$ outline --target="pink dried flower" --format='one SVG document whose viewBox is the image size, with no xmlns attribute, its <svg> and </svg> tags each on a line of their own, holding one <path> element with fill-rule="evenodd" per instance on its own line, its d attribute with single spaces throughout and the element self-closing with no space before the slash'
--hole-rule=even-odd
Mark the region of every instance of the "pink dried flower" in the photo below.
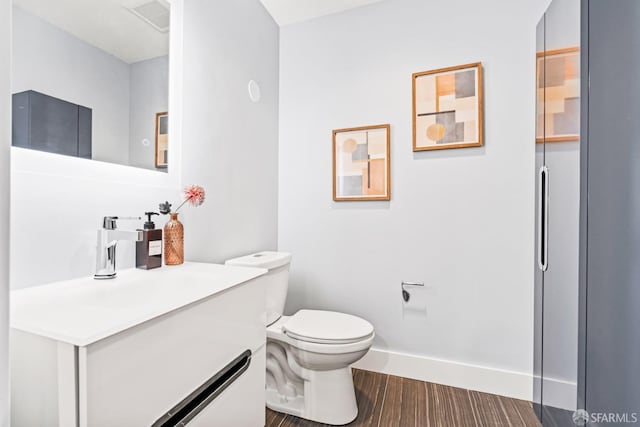
<svg viewBox="0 0 640 427">
<path fill-rule="evenodd" d="M 203 187 L 196 185 L 192 185 L 185 188 L 184 193 L 185 202 L 187 202 L 194 207 L 197 207 L 203 204 L 205 200 L 205 191 Z"/>
<path fill-rule="evenodd" d="M 205 189 L 201 186 L 195 185 L 191 185 L 184 188 L 184 202 L 174 211 L 177 212 L 187 201 L 192 207 L 197 207 L 203 204 L 205 200 Z"/>
</svg>

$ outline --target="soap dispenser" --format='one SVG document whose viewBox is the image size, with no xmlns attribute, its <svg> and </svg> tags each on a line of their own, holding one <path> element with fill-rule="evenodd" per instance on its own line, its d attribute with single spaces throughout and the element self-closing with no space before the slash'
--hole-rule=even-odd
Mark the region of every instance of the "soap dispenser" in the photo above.
<svg viewBox="0 0 640 427">
<path fill-rule="evenodd" d="M 162 247 L 163 231 L 160 229 L 155 229 L 155 224 L 152 220 L 152 215 L 160 215 L 155 212 L 144 212 L 148 219 L 144 224 L 144 229 L 142 231 L 143 240 L 136 242 L 136 267 L 142 269 L 151 269 L 161 267 L 162 263 Z"/>
</svg>

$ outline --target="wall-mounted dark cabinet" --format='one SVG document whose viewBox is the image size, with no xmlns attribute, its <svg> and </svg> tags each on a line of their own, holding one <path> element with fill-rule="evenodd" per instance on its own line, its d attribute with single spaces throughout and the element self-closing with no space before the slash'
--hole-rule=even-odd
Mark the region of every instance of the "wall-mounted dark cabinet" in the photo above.
<svg viewBox="0 0 640 427">
<path fill-rule="evenodd" d="M 25 91 L 13 95 L 13 111 L 12 142 L 13 146 L 90 159 L 92 152 L 92 109 L 75 104 L 34 91 Z"/>
</svg>

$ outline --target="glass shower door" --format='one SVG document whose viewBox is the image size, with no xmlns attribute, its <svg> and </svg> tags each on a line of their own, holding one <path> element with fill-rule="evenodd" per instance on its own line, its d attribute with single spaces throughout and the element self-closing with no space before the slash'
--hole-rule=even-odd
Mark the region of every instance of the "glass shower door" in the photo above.
<svg viewBox="0 0 640 427">
<path fill-rule="evenodd" d="M 537 368 L 540 378 L 537 382 L 542 426 L 575 426 L 572 417 L 577 402 L 578 346 L 578 308 L 580 160 L 580 142 L 579 127 L 580 105 L 580 3 L 576 0 L 554 0 L 543 17 L 543 51 L 537 55 L 538 94 L 543 100 L 538 116 L 538 134 L 542 133 L 537 140 L 536 158 L 538 177 L 537 183 L 538 223 L 537 247 L 538 265 L 536 272 L 536 311 L 540 317 L 537 321 Z"/>
<path fill-rule="evenodd" d="M 536 235 L 535 243 L 534 290 L 534 332 L 533 407 L 538 419 L 542 421 L 542 324 L 543 282 L 544 276 L 540 264 L 541 249 L 539 234 L 541 217 L 540 213 L 541 205 L 540 201 L 541 187 L 538 173 L 544 165 L 544 55 L 545 48 L 544 43 L 545 18 L 544 14 L 536 28 L 536 127 L 535 150 L 536 192 L 535 205 L 536 213 L 535 217 L 536 221 L 535 225 Z"/>
</svg>

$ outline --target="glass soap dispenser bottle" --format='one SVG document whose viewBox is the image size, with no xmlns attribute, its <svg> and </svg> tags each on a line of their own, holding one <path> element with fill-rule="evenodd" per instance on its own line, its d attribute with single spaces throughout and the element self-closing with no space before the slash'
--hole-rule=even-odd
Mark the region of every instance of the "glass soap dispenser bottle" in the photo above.
<svg viewBox="0 0 640 427">
<path fill-rule="evenodd" d="M 163 231 L 160 229 L 155 229 L 155 224 L 152 220 L 152 215 L 160 215 L 155 212 L 144 212 L 148 219 L 144 224 L 144 229 L 142 230 L 143 239 L 136 243 L 136 267 L 142 269 L 152 269 L 161 267 L 162 263 L 162 247 Z"/>
</svg>

